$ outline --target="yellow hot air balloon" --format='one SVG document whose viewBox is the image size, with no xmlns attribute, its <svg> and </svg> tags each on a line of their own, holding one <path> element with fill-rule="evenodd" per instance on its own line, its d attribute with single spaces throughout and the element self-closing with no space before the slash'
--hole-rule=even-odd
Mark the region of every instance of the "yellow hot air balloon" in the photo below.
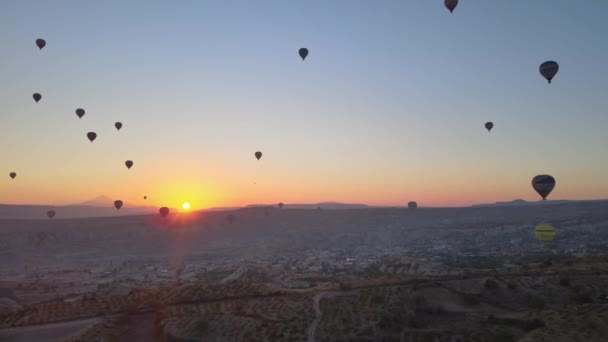
<svg viewBox="0 0 608 342">
<path fill-rule="evenodd" d="M 537 225 L 535 229 L 535 235 L 538 240 L 544 244 L 542 245 L 546 245 L 549 243 L 554 239 L 555 235 L 555 228 L 552 226 L 548 224 L 544 223 Z"/>
</svg>

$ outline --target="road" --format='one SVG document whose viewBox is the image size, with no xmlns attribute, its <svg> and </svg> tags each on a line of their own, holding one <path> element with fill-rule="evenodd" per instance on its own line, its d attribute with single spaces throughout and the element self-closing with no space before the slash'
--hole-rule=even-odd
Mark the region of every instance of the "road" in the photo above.
<svg viewBox="0 0 608 342">
<path fill-rule="evenodd" d="M 355 291 L 351 291 L 345 292 L 339 291 L 341 292 L 323 292 L 317 293 L 314 297 L 314 302 L 313 306 L 315 313 L 315 318 L 311 324 L 308 330 L 308 342 L 315 342 L 316 330 L 320 321 L 322 317 L 322 312 L 320 306 L 320 302 L 322 298 L 334 297 L 339 296 L 345 296 L 352 295 L 356 293 Z"/>
</svg>

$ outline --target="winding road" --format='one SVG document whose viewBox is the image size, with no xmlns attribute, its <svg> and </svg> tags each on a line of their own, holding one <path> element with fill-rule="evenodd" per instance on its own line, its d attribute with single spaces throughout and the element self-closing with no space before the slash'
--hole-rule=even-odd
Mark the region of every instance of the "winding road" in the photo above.
<svg viewBox="0 0 608 342">
<path fill-rule="evenodd" d="M 323 292 L 317 293 L 314 297 L 314 302 L 313 306 L 315 313 L 315 318 L 311 324 L 308 330 L 308 342 L 315 342 L 316 330 L 320 321 L 322 317 L 322 312 L 320 308 L 320 300 L 324 297 L 331 297 L 353 295 L 355 291 L 350 291 L 348 292 Z"/>
</svg>

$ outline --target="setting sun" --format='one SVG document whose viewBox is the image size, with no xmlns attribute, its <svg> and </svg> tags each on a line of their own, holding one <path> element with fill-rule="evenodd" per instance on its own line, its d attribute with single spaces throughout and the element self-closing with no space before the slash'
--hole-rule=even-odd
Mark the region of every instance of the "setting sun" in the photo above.
<svg viewBox="0 0 608 342">
<path fill-rule="evenodd" d="M 185 210 L 189 210 L 190 208 L 190 204 L 189 202 L 185 202 L 182 204 L 182 208 Z"/>
</svg>

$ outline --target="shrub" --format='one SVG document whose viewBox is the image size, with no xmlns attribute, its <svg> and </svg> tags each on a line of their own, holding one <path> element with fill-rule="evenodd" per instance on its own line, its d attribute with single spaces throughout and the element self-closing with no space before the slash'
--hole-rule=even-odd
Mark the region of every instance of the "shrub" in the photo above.
<svg viewBox="0 0 608 342">
<path fill-rule="evenodd" d="M 512 342 L 516 341 L 516 336 L 512 333 L 506 330 L 502 329 L 498 329 L 494 334 L 492 341 L 499 342 Z"/>
<path fill-rule="evenodd" d="M 560 277 L 559 281 L 559 285 L 565 287 L 569 287 L 570 285 L 570 279 L 567 277 Z"/>
<path fill-rule="evenodd" d="M 511 290 L 515 290 L 517 288 L 517 284 L 513 282 L 509 282 L 507 285 L 507 287 Z"/>
<path fill-rule="evenodd" d="M 499 285 L 497 281 L 493 279 L 487 279 L 484 285 L 486 289 L 494 290 L 499 288 Z"/>
<path fill-rule="evenodd" d="M 546 304 L 543 298 L 538 296 L 531 296 L 528 302 L 529 307 L 532 309 L 539 310 L 539 311 L 544 309 L 546 305 Z"/>
<path fill-rule="evenodd" d="M 198 335 L 202 335 L 203 334 L 207 331 L 208 327 L 208 322 L 206 321 L 201 321 L 203 320 L 196 322 L 194 326 L 194 330 Z"/>
<path fill-rule="evenodd" d="M 465 294 L 463 300 L 464 298 L 464 304 L 468 306 L 475 306 L 480 304 L 480 300 L 478 296 L 474 294 Z"/>
<path fill-rule="evenodd" d="M 417 295 L 416 295 L 414 299 L 416 305 L 422 305 L 426 303 L 426 297 L 423 295 L 419 295 L 421 294 Z"/>
</svg>

